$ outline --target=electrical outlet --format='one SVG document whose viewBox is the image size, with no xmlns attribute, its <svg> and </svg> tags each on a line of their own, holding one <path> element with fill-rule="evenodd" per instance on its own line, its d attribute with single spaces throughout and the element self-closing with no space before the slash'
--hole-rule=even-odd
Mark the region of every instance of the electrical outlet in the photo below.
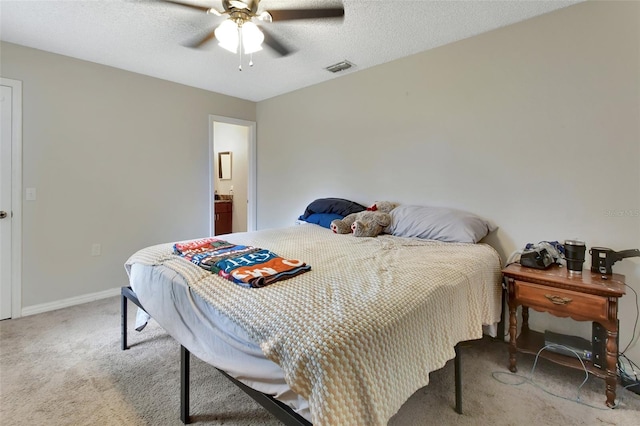
<svg viewBox="0 0 640 426">
<path fill-rule="evenodd" d="M 97 256 L 101 255 L 101 245 L 98 243 L 93 243 L 91 247 L 91 255 L 93 256 Z"/>
<path fill-rule="evenodd" d="M 26 188 L 26 199 L 27 201 L 31 201 L 36 200 L 36 188 Z"/>
</svg>

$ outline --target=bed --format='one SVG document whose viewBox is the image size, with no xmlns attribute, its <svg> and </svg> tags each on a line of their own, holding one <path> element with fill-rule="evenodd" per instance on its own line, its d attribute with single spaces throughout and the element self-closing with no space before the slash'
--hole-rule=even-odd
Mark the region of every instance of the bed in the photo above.
<svg viewBox="0 0 640 426">
<path fill-rule="evenodd" d="M 126 263 L 131 288 L 148 314 L 191 353 L 252 389 L 275 398 L 301 417 L 317 425 L 353 424 L 384 425 L 416 390 L 428 384 L 430 372 L 438 369 L 455 356 L 455 347 L 459 342 L 482 338 L 483 326 L 498 323 L 501 313 L 501 263 L 497 252 L 488 245 L 437 241 L 423 238 L 382 235 L 375 238 L 356 238 L 350 235 L 337 235 L 319 225 L 304 223 L 292 227 L 226 235 L 221 238 L 232 243 L 266 248 L 287 259 L 299 259 L 311 266 L 311 271 L 261 288 L 245 288 L 209 272 L 173 254 L 173 244 L 169 243 L 146 248 L 134 254 Z"/>
</svg>

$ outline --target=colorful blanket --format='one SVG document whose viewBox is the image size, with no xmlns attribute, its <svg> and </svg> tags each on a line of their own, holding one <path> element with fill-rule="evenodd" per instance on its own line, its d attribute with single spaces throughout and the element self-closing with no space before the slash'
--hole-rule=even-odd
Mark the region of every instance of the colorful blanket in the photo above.
<svg viewBox="0 0 640 426">
<path fill-rule="evenodd" d="M 174 253 L 212 273 L 217 274 L 235 283 L 248 288 L 257 288 L 266 286 L 275 282 L 295 276 L 310 270 L 310 266 L 299 260 L 285 259 L 267 250 L 251 246 L 235 245 L 226 241 L 213 238 L 204 238 L 196 240 L 178 243 L 173 246 Z"/>
<path fill-rule="evenodd" d="M 312 268 L 303 262 L 296 260 L 285 259 L 276 255 L 268 250 L 261 250 L 240 256 L 225 259 L 218 262 L 216 266 L 220 269 L 219 275 L 245 287 L 263 287 L 276 281 L 292 277 L 308 271 Z"/>
</svg>

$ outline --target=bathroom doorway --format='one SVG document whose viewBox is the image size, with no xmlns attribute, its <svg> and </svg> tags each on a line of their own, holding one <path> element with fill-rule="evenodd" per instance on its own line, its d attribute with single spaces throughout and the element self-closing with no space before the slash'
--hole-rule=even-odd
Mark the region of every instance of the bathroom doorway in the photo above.
<svg viewBox="0 0 640 426">
<path fill-rule="evenodd" d="M 225 233 L 252 231 L 256 229 L 256 184 L 255 180 L 256 172 L 256 126 L 255 122 L 226 117 L 211 115 L 209 120 L 210 132 L 210 236 L 217 235 Z"/>
</svg>

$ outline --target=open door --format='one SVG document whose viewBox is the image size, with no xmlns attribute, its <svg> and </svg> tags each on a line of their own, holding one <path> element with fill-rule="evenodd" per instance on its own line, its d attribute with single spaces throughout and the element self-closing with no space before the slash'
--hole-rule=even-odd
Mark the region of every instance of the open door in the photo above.
<svg viewBox="0 0 640 426">
<path fill-rule="evenodd" d="M 210 121 L 210 235 L 218 235 L 233 232 L 251 231 L 256 229 L 256 188 L 255 179 L 256 173 L 255 122 L 212 115 Z"/>
</svg>

